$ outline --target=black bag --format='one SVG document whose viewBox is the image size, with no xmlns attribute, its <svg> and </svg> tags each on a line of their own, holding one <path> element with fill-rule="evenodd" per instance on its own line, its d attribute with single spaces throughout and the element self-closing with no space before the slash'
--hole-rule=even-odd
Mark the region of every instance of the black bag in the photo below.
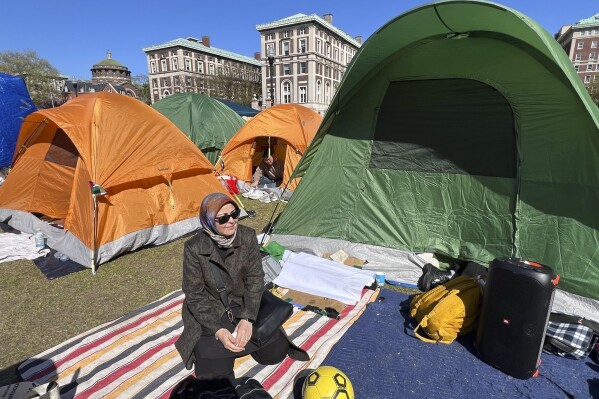
<svg viewBox="0 0 599 399">
<path fill-rule="evenodd" d="M 244 377 L 235 379 L 234 387 L 227 379 L 215 380 L 197 380 L 192 376 L 188 376 L 174 387 L 170 395 L 170 399 L 237 399 L 241 398 L 246 399 L 272 399 L 272 397 L 263 387 L 259 382 L 251 378 Z"/>
<path fill-rule="evenodd" d="M 546 352 L 560 356 L 573 359 L 581 359 L 586 358 L 593 349 L 598 340 L 599 328 L 599 324 L 592 321 L 577 316 L 557 313 L 551 313 L 547 328 L 543 350 Z"/>
<path fill-rule="evenodd" d="M 258 346 L 264 345 L 274 334 L 291 316 L 293 312 L 293 305 L 276 296 L 269 291 L 265 290 L 262 295 L 259 312 L 253 326 L 251 342 Z"/>
<path fill-rule="evenodd" d="M 284 301 L 267 290 L 263 291 L 259 311 L 257 317 L 253 324 L 251 342 L 257 346 L 261 346 L 265 344 L 293 313 L 293 305 Z M 219 294 L 221 301 L 225 307 L 229 320 L 233 323 L 235 323 L 228 296 L 228 293 L 219 270 L 216 265 L 212 264 L 212 271 L 216 281 Z"/>
</svg>

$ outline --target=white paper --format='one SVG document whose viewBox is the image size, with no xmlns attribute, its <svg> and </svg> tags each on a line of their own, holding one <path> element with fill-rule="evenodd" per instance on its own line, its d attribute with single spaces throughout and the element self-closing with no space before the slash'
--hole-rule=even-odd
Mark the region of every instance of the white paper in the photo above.
<svg viewBox="0 0 599 399">
<path fill-rule="evenodd" d="M 361 293 L 364 286 L 369 286 L 375 281 L 374 272 L 361 270 L 353 267 L 343 265 L 336 262 L 305 253 L 300 253 L 286 261 L 280 275 L 272 281 L 280 286 L 311 294 L 336 300 L 349 305 L 355 304 L 361 297 Z"/>
</svg>

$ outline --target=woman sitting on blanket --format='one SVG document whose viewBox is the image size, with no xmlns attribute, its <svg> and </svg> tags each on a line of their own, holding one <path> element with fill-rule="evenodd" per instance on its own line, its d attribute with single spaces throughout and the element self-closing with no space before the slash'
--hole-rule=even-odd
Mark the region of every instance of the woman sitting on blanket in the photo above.
<svg viewBox="0 0 599 399">
<path fill-rule="evenodd" d="M 249 354 L 259 363 L 267 365 L 280 363 L 287 355 L 296 360 L 309 361 L 308 354 L 293 344 L 287 337 L 282 328 L 264 345 L 259 347 L 249 341 L 252 334 L 252 323 L 256 318 L 259 309 L 264 283 L 264 274 L 256 235 L 254 229 L 238 224 L 240 209 L 232 199 L 222 193 L 212 193 L 205 197 L 201 204 L 199 218 L 203 229 L 185 243 L 182 288 L 185 295 L 182 312 L 184 330 L 176 345 L 187 369 L 195 365 L 196 379 L 219 379 L 226 378 L 233 382 L 235 378 L 233 369 L 235 358 Z M 235 325 L 230 321 L 220 298 L 211 264 L 217 265 L 228 294 L 235 320 Z"/>
</svg>

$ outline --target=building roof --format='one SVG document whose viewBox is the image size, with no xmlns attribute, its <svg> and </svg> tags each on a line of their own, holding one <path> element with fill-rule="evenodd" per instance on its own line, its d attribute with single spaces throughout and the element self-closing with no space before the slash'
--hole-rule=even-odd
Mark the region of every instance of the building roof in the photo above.
<svg viewBox="0 0 599 399">
<path fill-rule="evenodd" d="M 77 80 L 77 91 L 80 92 L 82 87 L 84 93 L 89 93 L 93 89 L 94 92 L 99 92 L 105 90 L 107 86 L 112 86 L 118 93 L 125 92 L 130 89 L 120 84 L 108 83 L 105 82 L 101 83 L 93 83 L 89 81 Z M 74 81 L 68 80 L 65 83 L 66 91 L 71 92 L 75 92 Z"/>
<path fill-rule="evenodd" d="M 198 41 L 181 38 L 178 38 L 165 43 L 153 46 L 143 48 L 142 50 L 147 53 L 147 52 L 161 49 L 176 47 L 185 47 L 206 53 L 250 64 L 261 67 L 262 63 L 256 59 L 239 54 L 213 47 L 207 47 Z"/>
<path fill-rule="evenodd" d="M 595 27 L 599 26 L 599 13 L 596 14 L 588 18 L 582 19 L 572 26 L 573 29 L 588 27 Z"/>
<path fill-rule="evenodd" d="M 362 45 L 357 40 L 338 28 L 328 22 L 317 14 L 306 15 L 306 14 L 299 13 L 276 21 L 263 24 L 256 25 L 256 29 L 259 31 L 267 30 L 292 25 L 310 22 L 315 22 L 332 31 L 349 42 L 353 45 L 359 48 Z"/>
<path fill-rule="evenodd" d="M 95 67 L 104 66 L 108 66 L 122 68 L 126 68 L 125 66 L 116 60 L 112 58 L 112 54 L 109 50 L 107 53 L 107 58 L 93 65 L 94 69 Z"/>
</svg>

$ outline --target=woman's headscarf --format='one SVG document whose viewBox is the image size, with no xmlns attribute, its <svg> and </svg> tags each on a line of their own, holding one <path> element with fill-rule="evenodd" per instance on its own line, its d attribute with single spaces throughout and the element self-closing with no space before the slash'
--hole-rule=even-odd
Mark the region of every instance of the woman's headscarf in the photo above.
<svg viewBox="0 0 599 399">
<path fill-rule="evenodd" d="M 235 207 L 235 211 L 239 209 L 237 204 L 232 199 L 226 195 L 221 193 L 211 193 L 204 198 L 201 204 L 199 218 L 203 229 L 215 242 L 219 247 L 226 248 L 230 248 L 236 235 L 236 231 L 230 238 L 219 234 L 216 228 L 216 215 L 223 206 L 230 203 Z"/>
</svg>

